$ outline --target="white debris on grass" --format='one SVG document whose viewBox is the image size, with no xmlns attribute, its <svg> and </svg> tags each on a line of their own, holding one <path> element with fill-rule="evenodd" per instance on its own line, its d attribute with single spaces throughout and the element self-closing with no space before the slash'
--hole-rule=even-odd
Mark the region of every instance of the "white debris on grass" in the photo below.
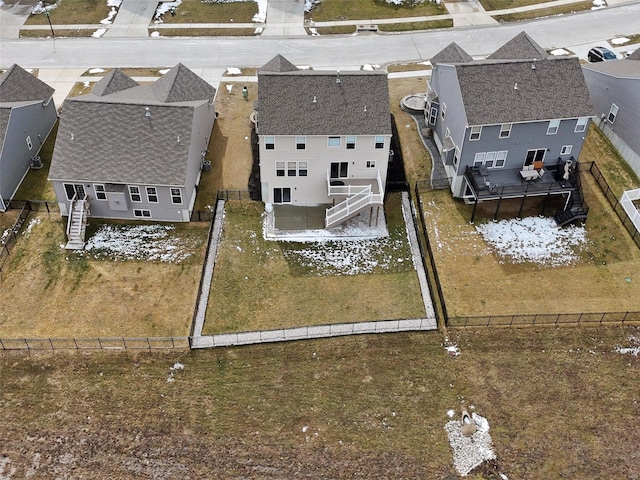
<svg viewBox="0 0 640 480">
<path fill-rule="evenodd" d="M 229 94 L 231 93 L 233 88 L 233 84 L 228 84 L 227 83 L 226 88 Z"/>
<path fill-rule="evenodd" d="M 451 409 L 447 411 L 447 415 L 449 418 L 453 418 L 455 415 L 455 411 L 452 409 Z"/>
<path fill-rule="evenodd" d="M 636 357 L 640 355 L 640 337 L 632 336 L 628 336 L 628 341 L 630 345 L 629 347 L 617 346 L 615 349 L 616 352 L 625 355 L 632 355 Z"/>
<path fill-rule="evenodd" d="M 181 362 L 176 362 L 171 368 L 170 366 L 170 370 L 184 370 L 184 364 L 180 363 Z"/>
<path fill-rule="evenodd" d="M 226 70 L 227 75 L 240 75 L 242 72 L 240 68 L 234 67 L 228 67 Z"/>
<path fill-rule="evenodd" d="M 570 52 L 562 48 L 558 48 L 560 49 L 555 49 L 550 52 L 551 55 L 556 56 L 560 56 L 569 55 L 570 53 Z"/>
<path fill-rule="evenodd" d="M 461 353 L 458 346 L 455 344 L 449 346 L 445 346 L 445 350 L 449 356 L 453 356 L 456 357 L 460 355 Z"/>
<path fill-rule="evenodd" d="M 453 460 L 454 466 L 460 475 L 464 477 L 468 475 L 472 470 L 486 461 L 495 459 L 496 455 L 492 447 L 492 441 L 489 432 L 489 424 L 487 420 L 474 412 L 471 417 L 478 427 L 475 433 L 470 438 L 463 435 L 461 429 L 461 422 L 458 420 L 453 420 L 446 423 L 444 428 L 447 431 L 450 444 L 453 451 Z"/>
<path fill-rule="evenodd" d="M 24 236 L 28 236 L 31 232 L 34 226 L 35 226 L 41 223 L 41 219 L 39 218 L 34 218 L 29 222 L 23 233 Z"/>
<path fill-rule="evenodd" d="M 618 37 L 613 39 L 609 42 L 615 45 L 622 45 L 630 41 L 630 39 L 625 37 Z"/>
<path fill-rule="evenodd" d="M 476 231 L 481 234 L 484 239 L 500 259 L 500 263 L 524 263 L 531 262 L 549 266 L 562 266 L 575 264 L 579 259 L 579 249 L 587 244 L 587 235 L 584 227 L 572 226 L 558 228 L 552 218 L 544 217 L 528 217 L 521 219 L 508 219 L 486 223 L 476 226 Z"/>
<path fill-rule="evenodd" d="M 91 255 L 95 258 L 110 258 L 114 260 L 135 260 L 158 261 L 169 263 L 178 263 L 187 259 L 193 254 L 193 242 L 188 239 L 170 235 L 176 227 L 169 225 L 129 225 L 125 226 L 111 225 L 102 225 L 88 240 L 82 254 Z"/>
<path fill-rule="evenodd" d="M 103 36 L 106 33 L 107 29 L 105 28 L 101 28 L 99 29 L 98 29 L 94 32 L 93 32 L 91 36 L 94 38 L 99 38 Z"/>
</svg>

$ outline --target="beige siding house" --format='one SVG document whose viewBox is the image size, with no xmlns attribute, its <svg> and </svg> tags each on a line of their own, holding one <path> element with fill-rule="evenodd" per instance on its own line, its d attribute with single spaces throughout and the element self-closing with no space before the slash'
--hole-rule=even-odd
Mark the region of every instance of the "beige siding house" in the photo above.
<svg viewBox="0 0 640 480">
<path fill-rule="evenodd" d="M 331 228 L 367 209 L 379 208 L 383 203 L 392 134 L 387 77 L 385 72 L 358 71 L 349 72 L 301 70 L 279 54 L 258 71 L 258 101 L 256 105 L 256 126 L 259 144 L 261 192 L 265 204 L 286 204 L 298 207 L 326 206 L 325 228 Z"/>
</svg>

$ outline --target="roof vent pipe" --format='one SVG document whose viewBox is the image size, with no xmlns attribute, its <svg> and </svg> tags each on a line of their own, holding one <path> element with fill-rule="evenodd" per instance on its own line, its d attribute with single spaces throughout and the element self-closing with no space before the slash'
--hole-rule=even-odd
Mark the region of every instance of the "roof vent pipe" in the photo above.
<svg viewBox="0 0 640 480">
<path fill-rule="evenodd" d="M 341 83 L 340 72 L 338 69 L 336 79 L 336 83 L 339 84 Z"/>
</svg>

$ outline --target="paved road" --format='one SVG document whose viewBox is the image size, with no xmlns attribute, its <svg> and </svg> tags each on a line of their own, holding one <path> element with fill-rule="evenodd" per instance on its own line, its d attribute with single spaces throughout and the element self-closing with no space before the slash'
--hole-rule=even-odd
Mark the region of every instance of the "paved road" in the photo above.
<svg viewBox="0 0 640 480">
<path fill-rule="evenodd" d="M 326 36 L 283 38 L 276 37 L 202 38 L 130 38 L 104 37 L 99 39 L 83 38 L 71 38 L 57 39 L 54 46 L 52 39 L 2 39 L 0 46 L 0 66 L 5 68 L 14 63 L 33 68 L 65 68 L 171 66 L 180 61 L 189 67 L 261 66 L 276 54 L 281 53 L 295 63 L 304 64 L 313 63 L 314 67 L 327 67 L 354 68 L 367 63 L 383 65 L 390 62 L 427 60 L 450 42 L 455 41 L 472 55 L 479 56 L 489 54 L 524 29 L 545 48 L 578 46 L 605 40 L 620 35 L 630 35 L 638 32 L 638 19 L 640 15 L 640 1 L 630 4 L 566 16 L 553 17 L 514 24 L 476 26 L 406 34 L 347 36 Z"/>
</svg>

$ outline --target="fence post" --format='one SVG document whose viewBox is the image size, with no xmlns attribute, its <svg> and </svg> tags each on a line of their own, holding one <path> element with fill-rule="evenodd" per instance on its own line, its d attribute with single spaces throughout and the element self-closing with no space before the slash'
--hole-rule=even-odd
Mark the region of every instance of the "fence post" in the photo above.
<svg viewBox="0 0 640 480">
<path fill-rule="evenodd" d="M 29 350 L 30 352 L 30 347 L 28 343 L 26 338 L 23 338 L 23 340 L 28 351 Z"/>
<path fill-rule="evenodd" d="M 584 314 L 585 313 L 581 313 L 578 319 L 578 324 L 582 323 L 581 322 L 582 317 Z"/>
<path fill-rule="evenodd" d="M 100 339 L 99 337 L 97 338 L 99 345 L 100 349 L 104 348 L 102 346 L 102 344 Z"/>
<path fill-rule="evenodd" d="M 532 321 L 532 326 L 535 325 L 537 317 L 537 314 L 534 314 L 533 323 Z"/>
<path fill-rule="evenodd" d="M 2 350 L 6 350 L 5 349 L 4 345 L 1 339 L 0 340 L 0 346 Z"/>
<path fill-rule="evenodd" d="M 73 339 L 76 349 L 79 349 L 79 347 L 77 343 L 75 336 Z"/>
<path fill-rule="evenodd" d="M 627 317 L 629 312 L 627 311 L 624 316 L 622 320 L 622 323 L 623 325 Z"/>
<path fill-rule="evenodd" d="M 50 345 L 52 350 L 56 350 L 55 349 L 52 342 L 51 338 L 48 338 Z"/>
<path fill-rule="evenodd" d="M 150 351 L 151 349 L 149 337 L 146 337 L 148 348 Z"/>
</svg>

